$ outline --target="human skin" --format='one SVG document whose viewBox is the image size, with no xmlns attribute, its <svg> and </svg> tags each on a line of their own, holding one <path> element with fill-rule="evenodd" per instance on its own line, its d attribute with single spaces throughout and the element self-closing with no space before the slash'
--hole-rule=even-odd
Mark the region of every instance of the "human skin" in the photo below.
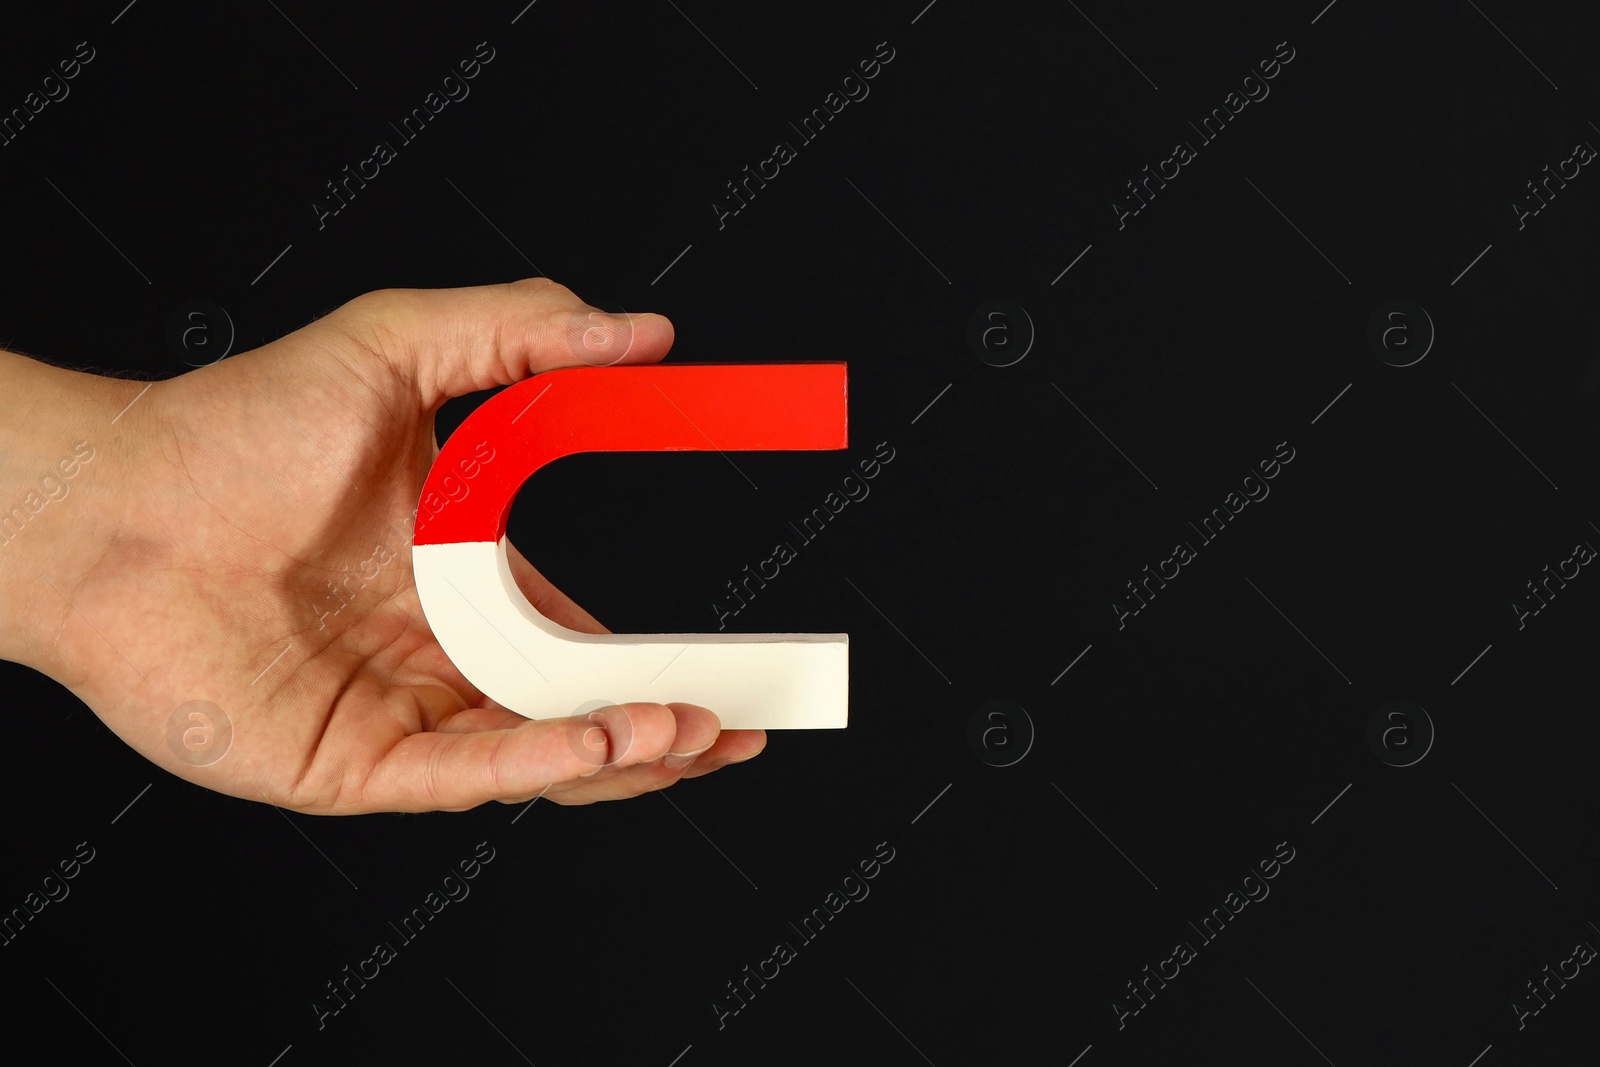
<svg viewBox="0 0 1600 1067">
<path fill-rule="evenodd" d="M 527 719 L 490 701 L 455 669 L 434 639 L 420 607 L 411 571 L 409 535 L 423 481 L 438 451 L 433 419 L 444 401 L 560 367 L 658 362 L 672 345 L 673 325 L 659 314 L 607 315 L 549 279 L 533 278 L 496 286 L 368 292 L 280 340 L 154 384 L 97 376 L 0 351 L 0 509 L 21 503 L 80 441 L 95 450 L 70 479 L 68 495 L 51 501 L 0 545 L 0 656 L 36 669 L 66 687 L 136 751 L 181 778 L 230 795 L 315 814 L 468 809 L 492 800 L 518 804 L 539 796 L 565 805 L 631 797 L 755 756 L 765 745 L 764 731 L 722 730 L 713 711 L 685 703 L 627 703 L 586 718 Z M 182 758 L 167 741 L 173 711 L 197 699 L 217 705 L 233 728 L 223 757 L 202 765 Z M 575 631 L 610 632 L 545 578 L 512 546 L 508 554 L 518 586 L 540 612 Z M 326 587 L 362 571 L 335 600 Z M 378 544 L 395 553 L 381 567 L 370 562 Z"/>
</svg>

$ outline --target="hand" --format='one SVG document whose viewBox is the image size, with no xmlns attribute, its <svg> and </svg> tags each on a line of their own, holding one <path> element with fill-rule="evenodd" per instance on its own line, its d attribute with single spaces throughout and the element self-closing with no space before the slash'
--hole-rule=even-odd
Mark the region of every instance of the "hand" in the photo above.
<svg viewBox="0 0 1600 1067">
<path fill-rule="evenodd" d="M 28 383 L 35 419 L 50 411 L 63 445 L 35 445 L 36 458 L 87 440 L 94 453 L 45 529 L 24 529 L 5 549 L 5 657 L 28 663 L 67 686 L 131 747 L 174 774 L 211 789 L 308 813 L 463 810 L 493 799 L 514 804 L 539 796 L 567 805 L 634 796 L 757 754 L 765 744 L 764 731 L 722 731 L 713 712 L 688 704 L 631 703 L 605 710 L 603 722 L 569 718 L 529 720 L 487 700 L 451 664 L 429 631 L 411 579 L 410 536 L 421 485 L 438 450 L 433 418 L 444 401 L 558 367 L 659 361 L 673 342 L 673 326 L 661 315 L 607 316 L 548 278 L 450 290 L 387 290 L 366 294 L 278 341 L 155 385 L 89 376 L 7 357 L 0 380 Z M 573 630 L 609 632 L 546 580 L 513 546 L 509 555 L 519 587 L 538 611 Z M 189 746 L 169 742 L 169 719 L 193 700 L 218 722 L 194 719 Z M 663 756 L 700 752 L 689 768 L 669 766 Z M 7 474 L 29 473 L 7 456 Z M 211 763 L 207 745 L 229 747 Z"/>
</svg>

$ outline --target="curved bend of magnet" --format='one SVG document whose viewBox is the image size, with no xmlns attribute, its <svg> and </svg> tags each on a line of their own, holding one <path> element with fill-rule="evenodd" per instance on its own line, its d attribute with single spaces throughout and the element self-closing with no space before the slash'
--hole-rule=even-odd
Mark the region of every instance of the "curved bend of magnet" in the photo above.
<svg viewBox="0 0 1600 1067">
<path fill-rule="evenodd" d="M 509 567 L 506 532 L 511 504 L 524 482 L 539 468 L 562 456 L 593 451 L 820 450 L 847 447 L 846 363 L 781 364 L 685 364 L 563 368 L 538 374 L 499 392 L 474 411 L 441 447 L 422 489 L 413 539 L 413 572 L 422 609 L 444 653 L 470 682 L 500 705 L 529 718 L 565 716 L 610 703 L 686 701 L 714 710 L 724 729 L 842 728 L 847 725 L 848 639 L 847 634 L 586 634 L 545 618 L 520 592 Z"/>
</svg>

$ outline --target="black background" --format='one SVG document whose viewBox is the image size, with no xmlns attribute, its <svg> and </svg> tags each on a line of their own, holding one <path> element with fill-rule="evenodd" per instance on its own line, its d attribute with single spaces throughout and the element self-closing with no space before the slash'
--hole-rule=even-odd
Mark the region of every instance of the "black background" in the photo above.
<svg viewBox="0 0 1600 1067">
<path fill-rule="evenodd" d="M 1523 184 L 1599 138 L 1592 23 L 1575 1 L 1186 5 L 881 3 L 349 6 L 110 2 L 7 13 L 0 106 L 9 111 L 84 39 L 97 56 L 0 156 L 6 346 L 78 365 L 160 378 L 186 369 L 165 335 L 173 310 L 197 298 L 225 308 L 246 351 L 372 288 L 473 285 L 545 273 L 600 307 L 667 313 L 678 331 L 670 361 L 849 362 L 849 451 L 737 454 L 741 476 L 719 455 L 575 456 L 551 466 L 517 502 L 510 534 L 550 578 L 616 631 L 714 630 L 713 600 L 882 441 L 895 460 L 728 628 L 851 634 L 849 730 L 775 733 L 761 758 L 653 796 L 583 808 L 486 806 L 468 813 L 315 818 L 209 793 L 146 764 L 56 684 L 12 665 L 0 909 L 11 910 L 85 839 L 96 858 L 1 951 L 10 1041 L 33 1035 L 73 1062 L 400 1063 L 1007 1063 L 1540 1064 L 1588 1043 L 1600 996 L 1587 967 L 1520 1028 L 1512 1000 L 1599 932 L 1592 631 L 1598 583 L 1586 570 L 1520 630 L 1512 599 L 1597 531 L 1592 250 L 1600 196 L 1589 166 L 1518 229 Z M 320 230 L 310 203 L 483 40 L 496 58 L 381 175 Z M 483 840 L 496 852 L 471 889 L 321 1028 L 311 1004 Z M 1112 603 L 1282 441 L 1295 451 L 1270 489 L 1120 630 Z M 1111 201 L 1282 43 L 1294 51 L 1268 88 L 1120 229 Z M 1438 336 L 1421 362 L 1395 368 L 1366 342 L 1369 317 L 1393 299 L 1422 305 Z M 1437 736 L 1419 763 L 1391 767 L 1366 740 L 1372 712 L 1391 699 L 1425 707 Z M 895 857 L 810 945 L 789 930 L 883 841 Z M 883 42 L 895 56 L 810 145 L 788 130 Z M 1190 930 L 1282 842 L 1295 856 L 1213 944 Z M 720 228 L 710 203 L 783 139 L 798 157 Z M 1121 1028 L 1113 1001 L 1184 939 L 1199 955 Z M 712 1002 L 785 939 L 799 955 L 720 1027 Z M 1028 327 L 1013 314 L 986 354 L 967 343 L 973 312 L 997 299 L 1024 307 L 1036 337 L 1017 363 Z M 985 747 L 968 741 L 973 713 L 990 699 L 1022 706 Z M 450 405 L 442 435 L 472 408 Z"/>
</svg>

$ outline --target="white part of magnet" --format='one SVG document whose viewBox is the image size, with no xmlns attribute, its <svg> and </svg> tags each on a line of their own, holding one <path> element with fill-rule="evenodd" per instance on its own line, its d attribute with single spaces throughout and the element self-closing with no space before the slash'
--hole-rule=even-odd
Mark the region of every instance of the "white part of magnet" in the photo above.
<svg viewBox="0 0 1600 1067">
<path fill-rule="evenodd" d="M 827 729 L 847 726 L 848 642 L 847 634 L 587 634 L 564 627 L 540 614 L 519 590 L 510 569 L 505 538 L 496 541 L 412 545 L 413 568 L 419 599 L 428 622 L 443 651 L 468 680 L 492 700 L 527 718 L 565 717 L 598 700 L 613 702 L 693 703 L 715 712 L 723 729 Z"/>
</svg>

